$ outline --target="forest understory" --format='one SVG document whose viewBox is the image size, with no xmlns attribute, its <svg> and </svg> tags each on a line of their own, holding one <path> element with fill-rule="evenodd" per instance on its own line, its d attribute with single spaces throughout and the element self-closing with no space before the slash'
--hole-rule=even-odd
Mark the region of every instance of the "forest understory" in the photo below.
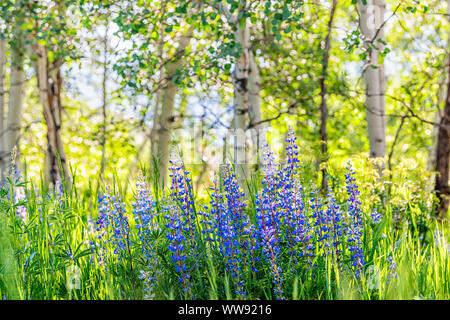
<svg viewBox="0 0 450 320">
<path fill-rule="evenodd" d="M 450 141 L 450 2 L 437 0 L 335 0 L 319 1 L 281 0 L 91 0 L 0 0 L 0 300 L 450 300 L 449 185 Z"/>
</svg>

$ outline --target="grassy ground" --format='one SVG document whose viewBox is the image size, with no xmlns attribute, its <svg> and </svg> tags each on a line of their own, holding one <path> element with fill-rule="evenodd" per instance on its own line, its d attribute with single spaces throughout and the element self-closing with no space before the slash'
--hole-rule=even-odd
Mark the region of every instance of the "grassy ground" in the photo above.
<svg viewBox="0 0 450 320">
<path fill-rule="evenodd" d="M 430 217 L 432 197 L 427 188 L 428 175 L 417 169 L 409 170 L 407 164 L 379 177 L 372 163 L 360 158 L 353 158 L 354 183 L 345 180 L 346 168 L 330 163 L 330 196 L 315 192 L 315 171 L 310 164 L 297 163 L 292 171 L 275 166 L 275 174 L 263 170 L 249 182 L 249 192 L 245 197 L 236 188 L 236 181 L 231 166 L 222 172 L 213 190 L 192 191 L 189 175 L 183 168 L 173 164 L 171 177 L 176 183 L 162 192 L 152 177 L 138 177 L 136 186 L 127 192 L 125 186 L 116 182 L 114 187 L 97 191 L 93 188 L 39 191 L 45 189 L 44 184 L 13 175 L 2 185 L 0 215 L 0 296 L 4 299 L 414 299 L 450 299 L 450 280 L 449 247 L 446 238 L 448 227 Z M 292 204 L 301 199 L 302 206 Z M 360 251 L 361 257 L 353 256 Z"/>
</svg>

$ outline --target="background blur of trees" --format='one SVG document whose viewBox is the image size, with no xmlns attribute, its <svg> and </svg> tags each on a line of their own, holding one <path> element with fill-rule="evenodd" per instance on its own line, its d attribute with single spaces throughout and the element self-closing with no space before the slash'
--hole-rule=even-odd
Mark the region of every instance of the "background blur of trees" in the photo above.
<svg viewBox="0 0 450 320">
<path fill-rule="evenodd" d="M 441 198 L 436 208 L 441 215 L 448 209 L 448 167 L 450 153 L 449 53 L 449 3 L 445 1 L 328 0 L 324 1 L 272 0 L 93 0 L 0 0 L 0 148 L 2 177 L 7 169 L 11 152 L 17 146 L 23 168 L 31 178 L 43 175 L 49 184 L 64 179 L 69 186 L 73 178 L 80 186 L 95 185 L 112 180 L 115 174 L 122 178 L 134 177 L 140 166 L 155 167 L 164 181 L 169 157 L 174 147 L 187 145 L 189 139 L 200 141 L 199 150 L 214 149 L 198 157 L 190 166 L 197 186 L 208 186 L 210 175 L 225 158 L 240 164 L 259 150 L 265 139 L 282 142 L 289 127 L 296 131 L 303 161 L 315 164 L 317 180 L 325 190 L 332 182 L 336 168 L 342 168 L 349 157 L 357 154 L 382 159 L 377 162 L 380 179 L 393 179 L 391 171 L 397 166 L 440 172 L 430 185 Z M 248 165 L 238 166 L 240 175 L 249 175 L 258 168 L 258 160 Z M 247 139 L 228 135 L 233 130 L 246 133 Z"/>
</svg>

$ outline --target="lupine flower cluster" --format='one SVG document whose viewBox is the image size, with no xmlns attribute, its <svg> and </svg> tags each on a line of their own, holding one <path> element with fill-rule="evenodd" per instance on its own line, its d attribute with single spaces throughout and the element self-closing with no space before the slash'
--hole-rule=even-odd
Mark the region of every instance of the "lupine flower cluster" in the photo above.
<svg viewBox="0 0 450 320">
<path fill-rule="evenodd" d="M 96 224 L 96 237 L 100 243 L 99 260 L 100 264 L 103 264 L 106 250 L 111 247 L 114 253 L 118 258 L 119 261 L 127 255 L 129 259 L 130 249 L 130 240 L 129 236 L 130 232 L 128 218 L 126 214 L 125 205 L 123 201 L 117 196 L 113 194 L 107 189 L 106 192 L 99 196 L 99 215 Z"/>
<path fill-rule="evenodd" d="M 348 164 L 346 178 L 347 202 L 339 204 L 330 190 L 325 197 L 313 188 L 306 193 L 298 173 L 298 149 L 292 129 L 288 133 L 285 162 L 276 163 L 269 146 L 265 143 L 263 153 L 263 174 L 261 182 L 261 190 L 254 195 L 254 203 L 250 202 L 248 196 L 240 186 L 232 164 L 223 165 L 212 189 L 208 204 L 201 204 L 194 199 L 191 178 L 182 161 L 175 156 L 171 157 L 169 170 L 170 193 L 156 203 L 143 176 L 139 173 L 133 205 L 134 227 L 137 233 L 135 250 L 144 262 L 140 277 L 150 297 L 155 284 L 160 259 L 156 253 L 158 245 L 168 250 L 173 271 L 185 297 L 194 298 L 192 293 L 194 270 L 200 263 L 199 258 L 209 255 L 232 281 L 234 292 L 239 298 L 247 298 L 249 287 L 247 282 L 250 274 L 254 279 L 266 275 L 273 294 L 278 299 L 285 299 L 284 283 L 292 279 L 293 273 L 302 268 L 313 278 L 321 260 L 327 259 L 339 264 L 342 271 L 347 265 L 356 278 L 360 278 L 363 271 L 365 257 L 362 246 L 363 218 L 354 169 Z M 99 197 L 99 213 L 96 230 L 101 254 L 105 254 L 109 247 L 120 259 L 130 252 L 130 227 L 123 202 L 108 190 Z M 377 223 L 381 217 L 375 212 L 371 215 L 373 223 Z M 157 238 L 155 234 L 163 233 L 165 237 Z"/>
<path fill-rule="evenodd" d="M 397 269 L 397 265 L 393 259 L 392 256 L 390 256 L 386 259 L 388 260 L 390 264 L 389 265 L 389 272 L 387 278 L 387 283 L 390 283 L 391 280 L 397 278 L 398 276 L 396 271 Z"/>
<path fill-rule="evenodd" d="M 336 200 L 331 192 L 328 196 L 329 202 L 328 207 L 326 213 L 330 220 L 331 230 L 330 229 L 331 239 L 331 247 L 333 251 L 332 253 L 335 257 L 337 262 L 340 262 L 341 257 L 343 250 L 342 245 L 343 231 L 345 226 L 345 222 L 343 217 L 343 213 L 339 205 L 336 204 Z"/>
<path fill-rule="evenodd" d="M 155 244 L 152 240 L 152 236 L 154 232 L 159 232 L 160 230 L 157 220 L 158 214 L 155 209 L 155 203 L 153 200 L 148 184 L 140 172 L 136 183 L 136 193 L 134 197 L 135 201 L 132 205 L 133 207 L 133 213 L 135 220 L 135 226 L 139 239 L 139 245 L 141 249 L 142 256 L 146 263 L 145 270 L 140 270 L 140 279 L 144 280 L 144 286 L 147 296 L 151 298 L 155 282 L 156 275 L 158 271 L 157 266 L 158 261 L 155 250 Z"/>
<path fill-rule="evenodd" d="M 63 196 L 64 191 L 63 186 L 63 184 L 60 177 L 56 181 L 54 188 L 54 192 L 55 198 L 60 200 Z"/>
<path fill-rule="evenodd" d="M 181 160 L 172 155 L 169 166 L 171 184 L 170 189 L 170 198 L 167 204 L 164 208 L 166 221 L 166 228 L 168 229 L 167 238 L 169 241 L 168 247 L 171 253 L 171 259 L 179 276 L 178 280 L 182 283 L 184 292 L 191 295 L 190 272 L 187 262 L 191 252 L 195 250 L 198 239 L 197 226 L 197 214 L 192 191 L 192 186 L 189 173 L 185 168 Z"/>
<path fill-rule="evenodd" d="M 244 288 L 243 273 L 243 268 L 248 268 L 255 271 L 255 257 L 254 253 L 257 247 L 255 240 L 255 231 L 254 227 L 245 211 L 246 206 L 243 200 L 246 194 L 241 191 L 234 171 L 231 165 L 228 164 L 223 167 L 222 173 L 223 181 L 223 192 L 220 191 L 218 185 L 212 188 L 211 203 L 211 210 L 210 215 L 215 221 L 210 239 L 213 246 L 218 248 L 224 260 L 227 272 L 230 274 L 235 286 L 235 293 L 242 298 L 246 296 L 246 292 Z"/>
<path fill-rule="evenodd" d="M 362 213 L 361 208 L 360 210 L 359 192 L 354 175 L 355 173 L 349 161 L 347 168 L 348 172 L 345 174 L 346 180 L 348 197 L 348 211 L 349 223 L 347 231 L 349 247 L 348 249 L 351 253 L 352 266 L 356 272 L 356 276 L 360 277 L 364 263 L 364 256 L 362 248 L 362 234 L 363 230 Z"/>
<path fill-rule="evenodd" d="M 282 223 L 282 219 L 286 218 L 285 213 L 287 213 L 283 208 L 282 202 L 279 196 L 278 190 L 284 181 L 282 174 L 275 166 L 273 153 L 271 152 L 267 143 L 265 143 L 263 156 L 264 168 L 263 189 L 256 197 L 256 204 L 258 231 L 259 240 L 262 246 L 265 259 L 270 265 L 272 280 L 274 287 L 274 293 L 276 297 L 282 299 L 283 295 L 282 285 L 283 281 L 282 274 L 282 269 L 280 263 L 280 254 L 281 252 L 279 244 L 282 233 L 281 227 Z M 288 191 L 287 187 L 284 191 Z M 287 180 L 290 180 L 288 175 Z"/>
<path fill-rule="evenodd" d="M 371 214 L 371 216 L 373 223 L 378 224 L 381 220 L 382 217 L 380 213 L 375 209 L 374 209 Z"/>
<path fill-rule="evenodd" d="M 26 201 L 24 183 L 21 173 L 17 168 L 15 164 L 15 149 L 14 149 L 11 161 L 10 163 L 9 174 L 1 183 L 1 187 L 6 191 L 8 200 L 10 202 L 12 198 L 12 204 L 14 207 L 16 215 L 22 222 L 26 223 L 28 220 L 28 211 L 24 203 Z"/>
</svg>

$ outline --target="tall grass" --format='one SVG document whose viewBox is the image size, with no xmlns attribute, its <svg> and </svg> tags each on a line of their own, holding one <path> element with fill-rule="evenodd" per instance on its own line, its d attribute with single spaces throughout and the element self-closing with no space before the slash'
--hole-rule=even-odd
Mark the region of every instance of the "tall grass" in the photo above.
<svg viewBox="0 0 450 320">
<path fill-rule="evenodd" d="M 2 298 L 15 299 L 23 299 L 22 287 L 19 276 L 20 275 L 13 249 L 10 242 L 10 230 L 8 230 L 8 225 L 6 221 L 6 214 L 2 212 L 0 215 L 0 278 L 1 290 L 0 290 Z"/>
<path fill-rule="evenodd" d="M 243 263 L 239 270 L 245 296 L 236 291 L 236 278 L 227 264 L 226 256 L 205 235 L 208 229 L 207 220 L 203 208 L 210 205 L 210 191 L 192 198 L 196 218 L 195 225 L 197 240 L 189 246 L 185 260 L 189 277 L 187 286 L 182 282 L 169 246 L 166 212 L 168 188 L 161 190 L 156 175 L 146 174 L 152 196 L 152 207 L 156 214 L 152 222 L 156 225 L 148 234 L 147 243 L 142 242 L 132 211 L 137 190 L 126 193 L 117 181 L 111 189 L 111 195 L 123 199 L 129 226 L 129 246 L 122 256 L 114 253 L 114 242 L 107 242 L 100 261 L 101 245 L 96 229 L 99 213 L 98 200 L 104 190 L 95 186 L 80 190 L 75 185 L 69 190 L 46 190 L 43 182 L 12 179 L 2 185 L 2 197 L 0 217 L 0 296 L 4 299 L 261 299 L 274 299 L 280 296 L 276 294 L 272 265 L 265 258 L 261 247 L 254 252 L 262 259 L 256 261 L 257 271 Z M 357 164 L 356 178 L 361 190 L 360 200 L 363 217 L 363 232 L 361 242 L 366 263 L 357 277 L 349 261 L 338 262 L 335 256 L 319 254 L 325 249 L 315 246 L 312 258 L 300 258 L 290 255 L 290 247 L 280 242 L 279 262 L 282 272 L 282 298 L 290 299 L 450 299 L 450 280 L 449 246 L 447 242 L 448 226 L 433 220 L 431 216 L 429 194 L 422 189 L 409 189 L 399 184 L 393 184 L 391 194 L 382 189 L 386 181 L 372 173 L 373 182 L 367 169 L 370 165 L 363 161 L 353 160 Z M 262 190 L 262 172 L 248 181 L 248 189 L 252 191 L 246 200 L 245 214 L 254 225 L 257 220 L 257 192 Z M 329 170 L 333 176 L 333 191 L 338 205 L 347 210 L 348 197 L 343 179 L 344 168 L 336 166 Z M 300 164 L 298 174 L 304 189 L 304 202 L 308 205 L 315 188 L 315 168 L 304 168 Z M 68 281 L 74 277 L 68 272 L 75 269 L 79 287 L 68 286 Z M 23 200 L 15 201 L 15 188 L 22 188 L 26 195 Z M 373 209 L 377 209 L 382 215 L 380 223 L 374 223 L 371 217 Z M 26 220 L 17 214 L 19 205 L 26 208 Z M 143 256 L 143 247 L 152 249 L 151 258 Z M 326 207 L 328 198 L 322 197 Z M 223 182 L 218 185 L 223 192 Z"/>
</svg>

